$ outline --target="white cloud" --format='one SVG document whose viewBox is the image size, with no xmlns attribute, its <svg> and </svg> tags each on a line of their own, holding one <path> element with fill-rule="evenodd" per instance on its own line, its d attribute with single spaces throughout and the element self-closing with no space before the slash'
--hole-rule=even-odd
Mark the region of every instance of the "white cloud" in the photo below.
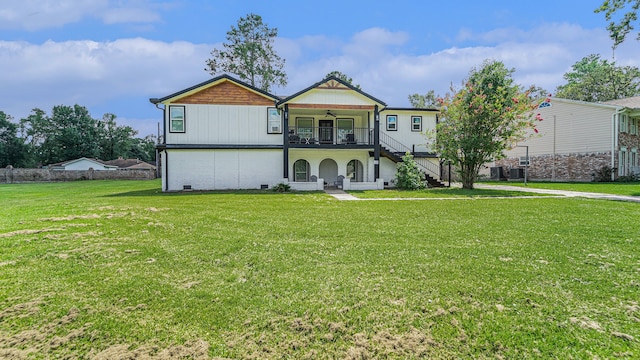
<svg viewBox="0 0 640 360">
<path fill-rule="evenodd" d="M 124 23 L 145 23 L 156 22 L 160 20 L 160 16 L 155 10 L 159 7 L 146 0 L 125 0 L 121 1 L 107 0 L 30 0 L 10 1 L 3 1 L 0 10 L 0 29 L 21 29 L 31 31 L 59 27 L 80 21 L 86 18 L 94 18 L 101 19 L 105 24 Z"/>
<path fill-rule="evenodd" d="M 573 64 L 591 53 L 598 53 L 608 59 L 611 53 L 609 36 L 604 29 L 585 29 L 575 25 L 563 24 L 545 24 L 527 31 L 515 29 L 498 29 L 485 33 L 464 33 L 465 44 L 474 41 L 476 45 L 459 48 L 453 47 L 432 53 L 412 54 L 398 51 L 397 47 L 407 41 L 400 32 L 394 42 L 393 33 L 378 29 L 366 30 L 353 37 L 351 42 L 345 45 L 340 54 L 310 62 L 297 62 L 288 69 L 290 78 L 302 77 L 305 86 L 317 81 L 330 70 L 337 69 L 347 74 L 367 92 L 385 101 L 391 106 L 408 106 L 407 96 L 412 93 L 424 93 L 432 89 L 443 95 L 450 90 L 450 84 L 458 88 L 473 67 L 479 67 L 486 58 L 504 62 L 507 67 L 516 69 L 513 75 L 515 81 L 523 86 L 536 85 L 553 92 L 557 86 L 564 82 L 563 74 L 570 70 Z M 616 61 L 621 64 L 640 67 L 640 50 L 635 43 L 621 45 L 616 54 Z"/>
<path fill-rule="evenodd" d="M 166 95 L 207 79 L 209 75 L 204 71 L 205 60 L 209 54 L 210 46 L 185 42 L 175 42 L 169 43 L 138 38 L 117 40 L 112 42 L 74 41 L 59 42 L 49 41 L 42 44 L 34 44 L 23 42 L 0 42 L 0 83 L 5 84 L 0 89 L 0 95 L 3 99 L 4 111 L 18 118 L 25 116 L 31 109 L 37 107 L 49 111 L 53 105 L 78 103 L 87 106 L 103 104 L 113 99 L 121 99 L 134 96 L 143 97 L 154 97 Z M 110 111 L 123 116 L 116 108 Z"/>
<path fill-rule="evenodd" d="M 419 51 L 406 52 L 402 49 L 410 40 L 405 33 L 375 28 L 356 33 L 348 42 L 321 36 L 312 36 L 295 39 L 277 39 L 276 51 L 287 60 L 286 67 L 290 84 L 284 89 L 273 89 L 277 95 L 290 95 L 320 80 L 330 71 L 337 70 L 348 75 L 367 92 L 393 106 L 408 106 L 407 96 L 412 93 L 424 93 L 432 89 L 443 96 L 452 84 L 458 88 L 472 67 L 478 66 L 486 59 L 502 60 L 509 68 L 515 68 L 514 79 L 524 86 L 535 84 L 553 92 L 556 86 L 563 83 L 562 75 L 576 62 L 591 53 L 598 53 L 609 59 L 610 41 L 605 30 L 592 30 L 558 24 L 515 33 L 513 40 L 498 34 L 474 34 L 475 38 L 490 38 L 497 43 L 443 49 L 435 52 Z M 53 105 L 77 103 L 95 109 L 94 117 L 100 117 L 105 112 L 111 112 L 128 121 L 144 135 L 155 129 L 159 113 L 147 100 L 152 97 L 162 97 L 207 80 L 211 76 L 204 70 L 205 61 L 216 44 L 196 44 L 188 42 L 165 42 L 131 37 L 110 42 L 83 41 L 47 42 L 39 44 L 14 41 L 0 41 L 0 96 L 3 100 L 1 110 L 19 119 L 36 106 L 49 112 Z M 616 59 L 619 64 L 640 66 L 640 49 L 631 38 L 616 51 Z"/>
</svg>

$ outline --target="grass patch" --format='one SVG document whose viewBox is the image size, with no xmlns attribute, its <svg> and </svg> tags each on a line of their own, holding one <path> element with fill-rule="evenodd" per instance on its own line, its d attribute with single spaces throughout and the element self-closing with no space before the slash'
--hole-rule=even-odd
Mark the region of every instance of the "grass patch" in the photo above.
<svg viewBox="0 0 640 360">
<path fill-rule="evenodd" d="M 464 188 L 433 188 L 421 190 L 406 190 L 398 189 L 376 190 L 354 191 L 348 191 L 348 193 L 356 197 L 365 199 L 380 198 L 378 199 L 395 198 L 432 198 L 436 199 L 443 198 L 471 198 L 494 197 L 511 197 L 534 196 L 546 196 L 543 194 L 529 193 L 521 191 L 489 189 L 465 189 Z"/>
<path fill-rule="evenodd" d="M 636 182 L 627 182 L 629 183 L 615 182 L 602 183 L 594 182 L 587 182 L 583 183 L 579 182 L 528 182 L 526 186 L 530 188 L 547 189 L 572 191 L 600 193 L 608 194 L 632 196 L 640 196 L 640 183 Z M 502 185 L 525 187 L 524 183 L 520 182 L 482 182 L 487 184 Z"/>
<path fill-rule="evenodd" d="M 294 358 L 395 359 L 418 358 L 640 358 L 640 304 L 640 236 L 637 225 L 640 208 L 637 204 L 585 199 L 546 198 L 497 200 L 406 202 L 336 201 L 324 193 L 294 194 L 231 192 L 161 194 L 158 181 L 90 181 L 56 184 L 0 185 L 0 358 L 256 358 L 267 359 Z"/>
</svg>

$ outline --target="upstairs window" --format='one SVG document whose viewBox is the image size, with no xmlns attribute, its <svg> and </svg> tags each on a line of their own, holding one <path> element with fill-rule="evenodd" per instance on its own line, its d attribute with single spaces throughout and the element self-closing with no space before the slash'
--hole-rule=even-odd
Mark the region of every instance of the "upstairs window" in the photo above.
<svg viewBox="0 0 640 360">
<path fill-rule="evenodd" d="M 420 116 L 412 116 L 411 119 L 411 130 L 414 132 L 418 132 L 422 131 L 422 117 Z"/>
<path fill-rule="evenodd" d="M 313 138 L 313 118 L 301 117 L 297 118 L 296 117 L 297 129 L 297 134 L 302 138 Z"/>
<path fill-rule="evenodd" d="M 170 132 L 181 133 L 185 132 L 185 106 L 169 106 L 169 112 Z"/>
<path fill-rule="evenodd" d="M 637 135 L 638 133 L 638 118 L 630 118 L 629 121 L 629 133 L 633 135 Z"/>
<path fill-rule="evenodd" d="M 397 115 L 387 115 L 386 118 L 386 130 L 389 131 L 397 131 Z"/>
<path fill-rule="evenodd" d="M 340 143 L 355 143 L 354 132 L 353 119 L 336 119 L 337 127 L 337 135 Z"/>
<path fill-rule="evenodd" d="M 628 118 L 626 114 L 619 114 L 619 132 L 624 133 L 628 132 Z"/>
<path fill-rule="evenodd" d="M 267 116 L 267 134 L 282 134 L 282 118 L 277 108 L 271 107 L 266 110 L 268 111 Z"/>
</svg>

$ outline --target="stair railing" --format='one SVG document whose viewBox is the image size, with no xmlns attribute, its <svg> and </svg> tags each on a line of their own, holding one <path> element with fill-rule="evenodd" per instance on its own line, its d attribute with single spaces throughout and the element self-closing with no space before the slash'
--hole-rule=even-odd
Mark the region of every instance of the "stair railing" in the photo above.
<svg viewBox="0 0 640 360">
<path fill-rule="evenodd" d="M 397 154 L 401 157 L 408 152 L 413 154 L 412 149 L 393 138 L 386 133 L 380 132 L 380 144 L 386 148 L 390 151 Z M 414 157 L 415 162 L 420 168 L 423 171 L 427 174 L 436 179 L 440 179 L 440 168 L 439 164 L 435 164 L 427 159 Z"/>
</svg>

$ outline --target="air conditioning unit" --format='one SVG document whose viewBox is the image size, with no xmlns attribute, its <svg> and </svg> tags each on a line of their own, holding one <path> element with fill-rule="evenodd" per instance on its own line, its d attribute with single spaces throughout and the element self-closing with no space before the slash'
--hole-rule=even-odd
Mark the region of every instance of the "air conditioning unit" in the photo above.
<svg viewBox="0 0 640 360">
<path fill-rule="evenodd" d="M 530 158 L 528 158 L 525 156 L 523 157 L 519 157 L 519 166 L 530 166 Z"/>
<path fill-rule="evenodd" d="M 524 178 L 524 169 L 520 168 L 513 168 L 511 169 L 510 170 L 510 179 L 520 179 Z"/>
<path fill-rule="evenodd" d="M 491 167 L 490 170 L 490 176 L 491 180 L 506 180 L 506 178 L 503 167 Z"/>
</svg>

